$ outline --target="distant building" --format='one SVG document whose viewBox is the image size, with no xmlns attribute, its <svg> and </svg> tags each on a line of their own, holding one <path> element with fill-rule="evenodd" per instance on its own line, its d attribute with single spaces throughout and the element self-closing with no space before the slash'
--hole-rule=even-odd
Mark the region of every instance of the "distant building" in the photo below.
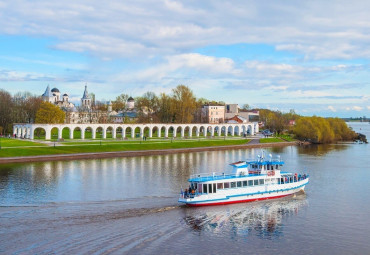
<svg viewBox="0 0 370 255">
<path fill-rule="evenodd" d="M 83 95 L 83 97 L 81 99 L 81 105 L 82 107 L 87 109 L 91 109 L 92 101 L 88 93 L 87 89 L 87 85 L 85 85 L 85 89 Z"/>
<path fill-rule="evenodd" d="M 73 103 L 69 102 L 69 98 L 68 94 L 63 94 L 63 95 L 62 99 L 60 95 L 61 94 L 59 90 L 56 88 L 50 89 L 49 85 L 48 85 L 44 93 L 42 96 L 43 101 L 49 102 L 58 106 L 62 108 L 74 108 L 75 106 Z"/>
<path fill-rule="evenodd" d="M 207 104 L 202 106 L 201 116 L 202 122 L 209 123 L 214 123 L 212 124 L 219 123 L 223 123 L 225 118 L 225 106 L 220 104 L 221 105 L 213 104 Z"/>
<path fill-rule="evenodd" d="M 247 119 L 241 116 L 237 115 L 235 115 L 235 116 L 231 118 L 226 120 L 226 123 L 233 124 L 242 123 L 246 123 L 248 122 Z"/>
<path fill-rule="evenodd" d="M 226 104 L 225 107 L 225 119 L 226 121 L 231 119 L 235 116 L 238 116 L 243 118 L 247 120 L 247 122 L 259 122 L 259 111 L 257 110 L 241 110 L 238 105 L 239 104 Z"/>
</svg>

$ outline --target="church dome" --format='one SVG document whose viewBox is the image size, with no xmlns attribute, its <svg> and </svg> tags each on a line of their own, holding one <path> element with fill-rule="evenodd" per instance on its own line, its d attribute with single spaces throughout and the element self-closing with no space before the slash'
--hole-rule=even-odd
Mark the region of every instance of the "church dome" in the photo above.
<svg viewBox="0 0 370 255">
<path fill-rule="evenodd" d="M 60 92 L 57 88 L 54 88 L 50 91 L 53 92 Z"/>
<path fill-rule="evenodd" d="M 128 98 L 128 102 L 130 102 L 134 101 L 134 98 L 130 97 Z"/>
<path fill-rule="evenodd" d="M 68 94 L 64 94 L 63 96 L 68 96 Z"/>
</svg>

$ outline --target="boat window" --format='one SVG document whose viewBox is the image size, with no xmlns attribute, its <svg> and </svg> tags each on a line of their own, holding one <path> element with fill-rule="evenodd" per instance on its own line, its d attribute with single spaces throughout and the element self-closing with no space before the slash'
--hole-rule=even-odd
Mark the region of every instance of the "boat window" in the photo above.
<svg viewBox="0 0 370 255">
<path fill-rule="evenodd" d="M 213 183 L 213 193 L 216 193 L 216 183 Z"/>
<path fill-rule="evenodd" d="M 237 187 L 242 187 L 242 182 L 240 181 L 237 182 Z"/>
<path fill-rule="evenodd" d="M 254 180 L 254 185 L 258 185 L 258 180 Z"/>
<path fill-rule="evenodd" d="M 236 186 L 236 182 L 231 182 L 231 188 L 235 188 Z"/>
<path fill-rule="evenodd" d="M 274 166 L 272 164 L 271 166 L 271 170 L 274 170 Z"/>
<path fill-rule="evenodd" d="M 204 185 L 200 184 L 199 184 L 198 188 L 198 192 L 201 193 L 202 193 L 202 186 Z"/>
<path fill-rule="evenodd" d="M 198 187 L 198 183 L 194 183 L 194 189 L 197 189 Z"/>
<path fill-rule="evenodd" d="M 253 180 L 249 180 L 248 182 L 248 186 L 253 186 Z"/>
<path fill-rule="evenodd" d="M 276 165 L 275 168 L 276 169 L 278 170 L 279 169 L 279 165 Z"/>
<path fill-rule="evenodd" d="M 203 191 L 204 193 L 208 193 L 207 184 L 203 184 Z"/>
<path fill-rule="evenodd" d="M 208 184 L 209 192 L 209 193 L 213 193 L 212 190 L 212 184 Z"/>
<path fill-rule="evenodd" d="M 264 179 L 260 179 L 259 182 L 260 185 L 264 185 Z"/>
<path fill-rule="evenodd" d="M 270 170 L 270 165 L 267 165 L 267 170 Z"/>
<path fill-rule="evenodd" d="M 245 186 L 243 187 L 248 186 L 248 181 L 243 181 L 243 186 Z"/>
<path fill-rule="evenodd" d="M 223 183 L 217 183 L 217 189 L 223 189 Z"/>
<path fill-rule="evenodd" d="M 225 190 L 226 188 L 230 188 L 230 183 L 229 182 L 225 182 L 224 185 Z"/>
</svg>

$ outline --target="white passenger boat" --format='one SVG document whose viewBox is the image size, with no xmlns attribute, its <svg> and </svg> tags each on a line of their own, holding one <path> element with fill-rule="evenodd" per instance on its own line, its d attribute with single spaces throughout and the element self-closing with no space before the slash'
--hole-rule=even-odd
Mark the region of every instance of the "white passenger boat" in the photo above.
<svg viewBox="0 0 370 255">
<path fill-rule="evenodd" d="M 186 204 L 190 206 L 199 206 L 216 205 L 236 203 L 247 202 L 285 197 L 304 190 L 305 186 L 309 181 L 308 175 L 295 173 L 285 172 L 281 170 L 284 163 L 279 156 L 273 160 L 271 153 L 268 159 L 265 159 L 263 153 L 257 160 L 245 161 L 241 161 L 230 164 L 233 168 L 231 173 L 196 174 L 191 176 L 189 180 L 189 189 L 182 190 L 178 201 Z"/>
</svg>

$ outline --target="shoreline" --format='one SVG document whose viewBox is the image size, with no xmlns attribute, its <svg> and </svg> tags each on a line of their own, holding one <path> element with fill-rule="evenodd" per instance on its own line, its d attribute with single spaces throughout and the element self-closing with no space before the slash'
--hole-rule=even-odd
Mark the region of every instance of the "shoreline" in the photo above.
<svg viewBox="0 0 370 255">
<path fill-rule="evenodd" d="M 94 153 L 85 153 L 65 154 L 43 155 L 37 156 L 15 157 L 8 157 L 0 158 L 0 164 L 13 163 L 37 162 L 52 161 L 68 160 L 83 159 L 97 159 L 119 157 L 128 157 L 143 156 L 160 155 L 182 153 L 184 153 L 210 151 L 228 150 L 232 149 L 257 148 L 278 147 L 299 145 L 297 142 L 280 142 L 278 143 L 264 143 L 254 144 L 232 145 L 220 146 L 187 148 L 175 149 L 151 150 L 127 151 L 104 152 Z"/>
</svg>

